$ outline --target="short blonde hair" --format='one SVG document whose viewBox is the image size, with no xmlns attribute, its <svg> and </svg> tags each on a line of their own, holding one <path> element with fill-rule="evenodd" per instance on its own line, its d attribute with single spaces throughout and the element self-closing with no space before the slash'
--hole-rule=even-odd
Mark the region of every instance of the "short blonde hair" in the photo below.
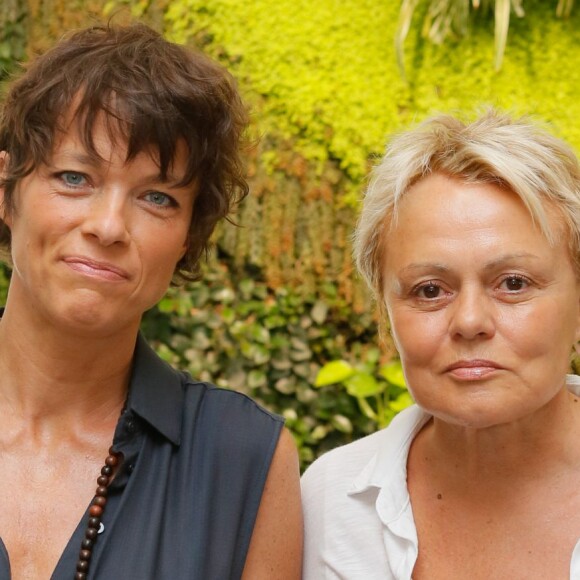
<svg viewBox="0 0 580 580">
<path fill-rule="evenodd" d="M 519 196 L 550 243 L 554 243 L 557 233 L 551 230 L 546 213 L 547 206 L 557 208 L 562 218 L 568 235 L 571 254 L 576 270 L 580 273 L 580 169 L 577 158 L 569 146 L 526 117 L 515 119 L 494 109 L 489 109 L 475 121 L 467 123 L 452 115 L 442 115 L 426 120 L 415 128 L 400 134 L 392 139 L 381 162 L 373 169 L 363 203 L 363 208 L 354 235 L 354 255 L 359 270 L 381 304 L 385 242 L 385 234 L 397 218 L 397 205 L 402 196 L 418 181 L 434 173 L 441 173 L 468 183 L 491 183 L 510 190 Z"/>
</svg>

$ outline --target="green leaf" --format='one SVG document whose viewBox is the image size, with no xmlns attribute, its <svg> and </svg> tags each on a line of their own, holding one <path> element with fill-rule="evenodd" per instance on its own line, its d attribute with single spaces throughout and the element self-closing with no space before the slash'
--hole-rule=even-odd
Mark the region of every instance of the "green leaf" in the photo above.
<svg viewBox="0 0 580 580">
<path fill-rule="evenodd" d="M 343 433 L 352 433 L 353 427 L 351 422 L 345 415 L 335 414 L 331 419 L 331 423 L 335 429 Z"/>
<path fill-rule="evenodd" d="M 378 418 L 377 414 L 366 399 L 362 398 L 358 398 L 357 400 L 360 408 L 364 415 L 368 418 L 376 422 Z"/>
<path fill-rule="evenodd" d="M 327 317 L 328 312 L 329 308 L 325 302 L 318 300 L 314 305 L 311 311 L 311 317 L 316 323 L 320 325 L 324 323 Z"/>
<path fill-rule="evenodd" d="M 557 16 L 561 18 L 568 18 L 570 15 L 574 4 L 574 0 L 559 0 L 557 7 Z"/>
<path fill-rule="evenodd" d="M 238 287 L 239 291 L 243 294 L 246 299 L 250 297 L 255 286 L 255 284 L 253 280 L 248 278 L 249 279 L 244 279 L 240 282 Z"/>
<path fill-rule="evenodd" d="M 316 387 L 321 387 L 326 386 L 344 381 L 353 375 L 354 369 L 349 363 L 343 360 L 337 360 L 325 364 L 318 373 L 314 385 Z"/>
<path fill-rule="evenodd" d="M 409 393 L 405 392 L 398 396 L 396 400 L 389 403 L 389 408 L 396 412 L 399 412 L 412 405 L 414 402 Z"/>
<path fill-rule="evenodd" d="M 400 361 L 395 361 L 383 366 L 379 370 L 379 375 L 386 379 L 389 383 L 397 387 L 406 388 L 406 384 L 402 368 Z"/>
<path fill-rule="evenodd" d="M 287 395 L 293 394 L 296 389 L 296 382 L 294 377 L 283 377 L 278 379 L 274 385 L 274 387 L 277 391 Z"/>
<path fill-rule="evenodd" d="M 511 0 L 496 0 L 495 7 L 495 67 L 496 71 L 500 70 L 504 54 L 507 41 L 510 20 Z"/>
<path fill-rule="evenodd" d="M 311 434 L 312 439 L 316 441 L 322 440 L 328 434 L 328 430 L 325 426 L 321 425 L 317 425 L 313 430 Z"/>
<path fill-rule="evenodd" d="M 405 78 L 404 49 L 404 43 L 409 31 L 413 17 L 414 12 L 418 4 L 418 0 L 403 0 L 401 6 L 399 14 L 399 21 L 397 27 L 395 39 L 395 50 L 400 71 L 403 78 Z"/>
<path fill-rule="evenodd" d="M 248 387 L 252 389 L 258 388 L 267 385 L 267 377 L 265 372 L 261 370 L 257 369 L 252 369 L 248 374 Z"/>
<path fill-rule="evenodd" d="M 370 374 L 361 372 L 357 372 L 345 381 L 345 385 L 348 393 L 352 396 L 363 398 L 378 394 L 384 391 L 386 387 L 386 383 L 379 382 Z"/>
<path fill-rule="evenodd" d="M 158 304 L 158 308 L 160 312 L 165 313 L 171 313 L 175 311 L 176 310 L 175 306 L 175 302 L 172 298 L 164 297 Z"/>
</svg>

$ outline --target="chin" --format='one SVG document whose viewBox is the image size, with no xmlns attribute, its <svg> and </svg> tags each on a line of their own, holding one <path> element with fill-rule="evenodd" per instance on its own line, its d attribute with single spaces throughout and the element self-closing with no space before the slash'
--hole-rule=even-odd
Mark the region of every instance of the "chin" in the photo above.
<svg viewBox="0 0 580 580">
<path fill-rule="evenodd" d="M 54 323 L 73 335 L 95 338 L 99 336 L 107 336 L 120 331 L 130 324 L 131 319 L 128 309 L 114 309 L 106 299 L 93 297 L 89 299 L 72 300 L 60 307 L 51 317 Z M 134 316 L 135 324 L 139 325 L 140 317 Z"/>
<path fill-rule="evenodd" d="M 524 416 L 524 410 L 520 408 L 511 410 L 499 400 L 491 400 L 481 401 L 477 401 L 463 402 L 452 408 L 448 404 L 444 407 L 429 405 L 425 406 L 419 405 L 428 413 L 432 415 L 441 422 L 452 426 L 469 429 L 485 429 L 501 425 L 505 425 L 516 421 Z"/>
</svg>

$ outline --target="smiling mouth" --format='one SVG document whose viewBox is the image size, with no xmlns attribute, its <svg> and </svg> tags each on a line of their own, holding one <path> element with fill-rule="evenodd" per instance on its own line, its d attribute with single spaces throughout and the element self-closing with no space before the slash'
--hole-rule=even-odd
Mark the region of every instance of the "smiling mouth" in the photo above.
<svg viewBox="0 0 580 580">
<path fill-rule="evenodd" d="M 469 381 L 478 380 L 490 377 L 490 376 L 503 369 L 503 367 L 493 361 L 481 359 L 474 359 L 470 360 L 462 360 L 448 366 L 445 370 L 446 373 L 457 379 Z"/>
<path fill-rule="evenodd" d="M 111 264 L 97 261 L 82 257 L 68 257 L 63 260 L 72 270 L 89 277 L 108 281 L 124 281 L 130 279 L 127 272 Z"/>
</svg>

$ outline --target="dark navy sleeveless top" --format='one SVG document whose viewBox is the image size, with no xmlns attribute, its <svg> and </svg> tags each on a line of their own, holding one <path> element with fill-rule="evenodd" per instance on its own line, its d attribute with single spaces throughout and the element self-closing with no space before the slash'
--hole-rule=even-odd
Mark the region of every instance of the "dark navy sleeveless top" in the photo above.
<svg viewBox="0 0 580 580">
<path fill-rule="evenodd" d="M 284 420 L 266 411 L 245 395 L 192 380 L 187 374 L 178 372 L 161 360 L 139 335 L 137 342 L 127 407 L 116 428 L 113 447 L 124 455 L 123 465 L 109 488 L 109 498 L 103 518 L 104 529 L 95 542 L 88 579 L 118 580 L 227 580 L 241 577 L 264 485 Z M 88 514 L 84 515 L 67 546 L 52 576 L 52 580 L 72 580 Z M 10 576 L 8 557 L 5 547 L 0 545 L 0 580 L 8 580 Z"/>
</svg>

